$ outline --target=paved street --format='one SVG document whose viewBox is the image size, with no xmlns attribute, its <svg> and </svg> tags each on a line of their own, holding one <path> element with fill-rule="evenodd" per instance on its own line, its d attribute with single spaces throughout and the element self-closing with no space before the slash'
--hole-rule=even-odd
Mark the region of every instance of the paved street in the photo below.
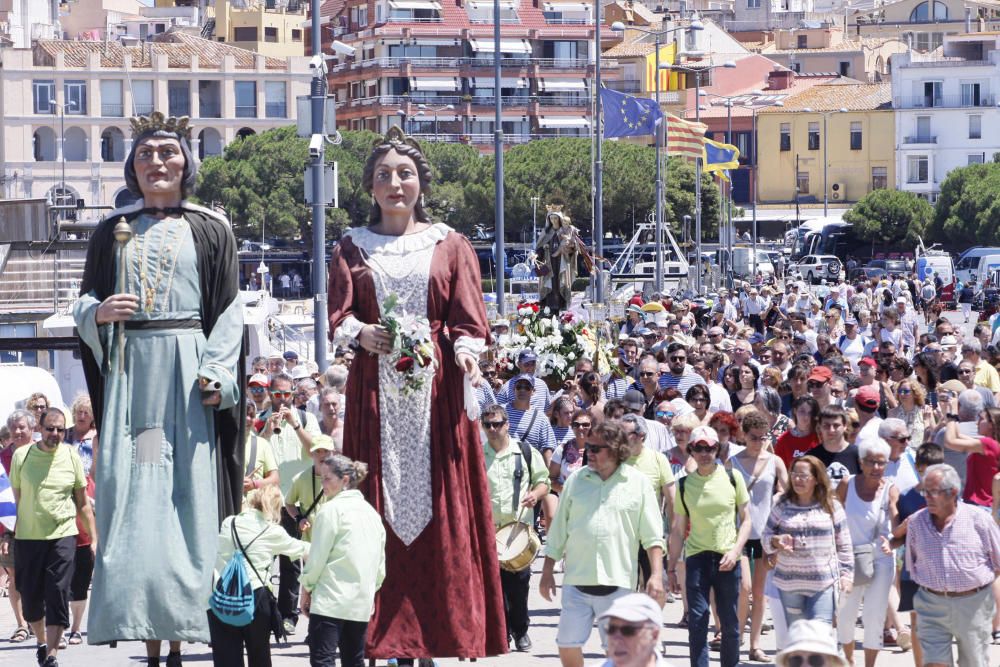
<svg viewBox="0 0 1000 667">
<path fill-rule="evenodd" d="M 529 667 L 559 665 L 555 638 L 559 612 L 557 604 L 544 601 L 537 593 L 538 576 L 542 560 L 534 562 L 530 606 L 532 613 L 532 628 L 530 634 L 535 648 L 528 654 L 514 653 L 506 656 L 479 660 L 476 664 L 486 667 Z M 59 655 L 62 667 L 115 667 L 119 665 L 140 664 L 144 655 L 144 648 L 138 643 L 120 644 L 117 649 L 83 646 L 71 647 Z M 666 606 L 663 639 L 664 656 L 676 667 L 688 665 L 687 631 L 676 626 L 682 615 L 680 600 Z M 34 665 L 33 641 L 10 645 L 6 640 L 16 628 L 7 600 L 0 600 L 0 665 Z M 308 651 L 303 644 L 305 625 L 304 619 L 294 642 L 274 650 L 274 666 L 279 667 L 307 664 Z M 913 663 L 912 654 L 894 649 L 881 652 L 877 664 L 881 667 L 910 667 Z M 211 663 L 211 653 L 206 646 L 184 645 L 185 663 Z M 599 664 L 601 657 L 599 638 L 595 629 L 586 648 L 587 665 Z M 773 632 L 763 636 L 763 647 L 773 659 L 774 653 Z M 1000 665 L 1000 645 L 990 648 L 990 664 Z M 948 313 L 953 322 L 971 336 L 971 325 L 963 325 L 956 313 Z M 470 664 L 451 659 L 438 661 L 441 667 L 456 667 Z M 856 664 L 863 664 L 862 651 L 856 651 Z M 861 640 L 861 629 L 856 627 L 856 639 Z M 717 664 L 718 653 L 712 653 L 713 664 Z M 760 665 L 746 661 L 745 665 Z"/>
</svg>

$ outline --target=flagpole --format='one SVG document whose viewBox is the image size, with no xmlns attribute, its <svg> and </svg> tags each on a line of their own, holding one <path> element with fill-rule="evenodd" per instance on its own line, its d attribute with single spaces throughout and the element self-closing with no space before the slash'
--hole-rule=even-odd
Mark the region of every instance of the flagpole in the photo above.
<svg viewBox="0 0 1000 667">
<path fill-rule="evenodd" d="M 603 110 L 600 92 L 601 88 L 601 59 L 602 55 L 601 44 L 602 2 L 595 2 L 595 49 L 594 53 L 595 63 L 595 117 L 593 121 L 597 125 L 595 134 L 596 138 L 594 158 L 594 234 L 596 279 L 594 283 L 596 293 L 593 301 L 598 304 L 603 303 L 604 299 L 603 198 L 603 135 L 602 114 Z"/>
<path fill-rule="evenodd" d="M 655 172 L 656 176 L 655 189 L 656 199 L 655 204 L 655 268 L 656 274 L 654 284 L 659 297 L 663 298 L 663 242 L 662 238 L 663 228 L 663 186 L 661 156 L 662 138 L 661 131 L 665 125 L 662 118 L 659 128 L 654 125 L 655 133 Z M 661 32 L 656 32 L 655 37 L 655 101 L 657 110 L 661 112 L 660 99 L 660 40 Z"/>
</svg>

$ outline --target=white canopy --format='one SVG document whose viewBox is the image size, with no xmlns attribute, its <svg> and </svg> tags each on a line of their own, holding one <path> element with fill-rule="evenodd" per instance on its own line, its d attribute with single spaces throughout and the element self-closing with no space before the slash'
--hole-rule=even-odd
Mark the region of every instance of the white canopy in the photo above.
<svg viewBox="0 0 1000 667">
<path fill-rule="evenodd" d="M 532 50 L 531 44 L 528 40 L 520 39 L 501 39 L 500 44 L 500 51 L 503 53 L 519 53 L 530 54 Z M 478 52 L 491 52 L 495 51 L 494 42 L 492 39 L 480 38 L 470 38 L 470 44 L 473 51 Z"/>
<path fill-rule="evenodd" d="M 527 79 L 523 78 L 514 78 L 502 77 L 500 88 L 525 88 L 529 85 Z M 494 77 L 475 77 L 473 80 L 473 87 L 478 88 L 484 88 L 493 89 L 495 82 Z"/>
<path fill-rule="evenodd" d="M 431 10 L 441 12 L 441 4 L 435 0 L 389 0 L 389 5 L 391 9 L 410 10 Z"/>
<path fill-rule="evenodd" d="M 539 80 L 539 87 L 542 92 L 573 92 L 586 90 L 586 80 L 581 78 L 580 79 L 558 78 L 547 78 Z"/>
<path fill-rule="evenodd" d="M 538 123 L 540 128 L 585 128 L 590 127 L 590 120 L 583 117 L 551 117 L 540 117 Z"/>
<path fill-rule="evenodd" d="M 410 89 L 417 91 L 456 91 L 461 88 L 460 83 L 458 78 L 410 78 Z"/>
</svg>

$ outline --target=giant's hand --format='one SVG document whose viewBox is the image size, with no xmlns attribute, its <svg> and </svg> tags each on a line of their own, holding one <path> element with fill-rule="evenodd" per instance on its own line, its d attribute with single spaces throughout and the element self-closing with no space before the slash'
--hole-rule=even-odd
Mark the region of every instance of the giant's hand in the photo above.
<svg viewBox="0 0 1000 667">
<path fill-rule="evenodd" d="M 388 354 L 392 349 L 392 337 L 385 328 L 379 325 L 369 324 L 364 327 L 358 335 L 358 341 L 362 348 L 372 354 Z"/>
<path fill-rule="evenodd" d="M 127 320 L 139 309 L 139 296 L 123 293 L 121 294 L 114 294 L 106 298 L 98 307 L 96 314 L 96 323 L 99 325 Z"/>
<path fill-rule="evenodd" d="M 465 374 L 469 376 L 473 386 L 478 387 L 482 378 L 482 375 L 477 362 L 476 358 L 472 355 L 465 352 L 458 352 L 456 355 L 456 362 Z"/>
</svg>

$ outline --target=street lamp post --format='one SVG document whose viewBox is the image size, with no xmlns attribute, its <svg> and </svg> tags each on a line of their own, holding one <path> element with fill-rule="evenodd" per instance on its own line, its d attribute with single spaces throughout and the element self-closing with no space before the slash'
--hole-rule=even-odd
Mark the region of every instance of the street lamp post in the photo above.
<svg viewBox="0 0 1000 667">
<path fill-rule="evenodd" d="M 695 284 L 697 293 L 701 295 L 702 287 L 701 265 L 702 261 L 701 254 L 702 232 L 701 216 L 702 212 L 701 189 L 701 177 L 702 171 L 701 158 L 697 157 L 695 163 L 695 213 L 696 257 L 696 279 Z M 695 105 L 696 122 L 700 122 L 701 74 L 721 66 L 727 68 L 736 68 L 735 61 L 727 61 L 718 65 L 710 65 L 703 67 L 694 67 L 678 65 L 666 66 L 670 69 L 687 73 L 694 73 L 696 82 Z"/>
<path fill-rule="evenodd" d="M 663 216 L 664 184 L 662 172 L 662 146 L 666 126 L 666 122 L 661 122 L 655 131 L 655 273 L 654 288 L 656 292 L 662 294 L 664 274 L 663 263 Z M 662 67 L 660 60 L 661 37 L 683 30 L 699 31 L 705 28 L 696 15 L 687 26 L 678 26 L 670 29 L 658 31 L 648 30 L 632 26 L 634 30 L 654 36 L 655 62 L 655 103 L 660 110 L 660 71 Z M 610 28 L 616 32 L 624 32 L 626 26 L 621 22 L 614 22 Z"/>
<path fill-rule="evenodd" d="M 844 108 L 824 112 L 820 111 L 815 111 L 807 106 L 803 111 L 807 113 L 817 113 L 823 117 L 823 162 L 824 210 L 824 217 L 828 217 L 828 199 L 829 195 L 828 182 L 828 144 L 827 121 L 829 116 L 836 113 L 846 113 L 848 109 Z"/>
<path fill-rule="evenodd" d="M 539 201 L 539 196 L 532 196 L 530 200 L 532 204 L 533 217 L 532 238 L 532 243 L 535 243 L 537 239 L 537 226 L 536 222 L 537 210 L 537 205 Z"/>
<path fill-rule="evenodd" d="M 59 107 L 60 127 L 59 155 L 61 164 L 61 180 L 59 196 L 60 205 L 66 205 L 66 169 L 65 146 L 65 134 L 64 121 L 66 108 L 76 109 L 76 101 L 71 101 L 63 103 L 58 103 L 54 101 L 50 101 L 50 108 Z M 60 218 L 64 219 L 65 211 L 60 210 Z"/>
<path fill-rule="evenodd" d="M 438 130 L 438 112 L 446 110 L 453 111 L 454 109 L 454 105 L 450 104 L 430 109 L 424 104 L 419 104 L 418 109 L 432 112 L 434 116 L 434 128 L 435 142 L 439 141 Z"/>
</svg>

